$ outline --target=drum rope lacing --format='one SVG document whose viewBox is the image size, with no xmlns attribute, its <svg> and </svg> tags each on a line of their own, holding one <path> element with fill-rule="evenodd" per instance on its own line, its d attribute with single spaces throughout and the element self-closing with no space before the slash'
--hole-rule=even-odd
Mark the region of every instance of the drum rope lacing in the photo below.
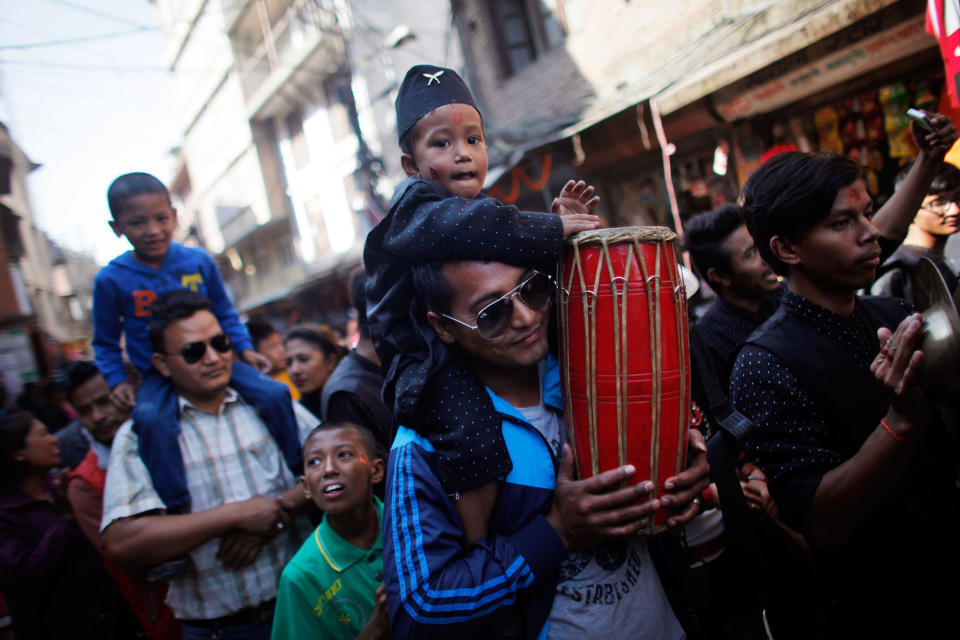
<svg viewBox="0 0 960 640">
<path fill-rule="evenodd" d="M 626 406 L 629 366 L 628 359 L 627 297 L 634 261 L 638 264 L 646 290 L 649 325 L 651 368 L 651 435 L 650 460 L 651 478 L 658 476 L 661 429 L 660 420 L 663 402 L 661 385 L 662 369 L 660 298 L 664 279 L 661 274 L 661 260 L 666 257 L 669 282 L 677 283 L 672 292 L 673 300 L 676 305 L 675 326 L 680 353 L 680 398 L 685 397 L 689 341 L 685 328 L 685 290 L 676 265 L 677 235 L 662 226 L 624 229 L 608 229 L 578 234 L 568 241 L 572 250 L 572 264 L 567 282 L 563 282 L 563 263 L 558 264 L 557 278 L 561 285 L 558 293 L 560 301 L 560 329 L 564 348 L 560 356 L 565 360 L 563 370 L 566 389 L 570 389 L 570 371 L 568 351 L 570 347 L 569 306 L 575 278 L 580 286 L 584 327 L 587 334 L 584 345 L 586 398 L 588 410 L 588 434 L 592 474 L 599 474 L 597 372 L 597 307 L 599 300 L 601 276 L 606 266 L 612 292 L 615 370 L 617 374 L 617 436 L 619 465 L 627 464 L 628 420 Z M 587 283 L 580 248 L 600 245 L 602 265 L 598 265 L 591 288 Z M 627 254 L 624 275 L 615 275 L 608 244 L 620 244 L 628 241 L 633 249 Z M 679 410 L 678 451 L 675 469 L 679 474 L 685 446 L 688 406 Z M 642 243 L 655 244 L 654 274 L 650 274 L 643 259 Z M 569 439 L 574 443 L 572 399 L 568 393 L 565 401 L 568 420 Z M 661 255 L 661 245 L 666 245 L 669 249 Z M 576 449 L 574 445 L 574 462 L 578 465 Z"/>
</svg>

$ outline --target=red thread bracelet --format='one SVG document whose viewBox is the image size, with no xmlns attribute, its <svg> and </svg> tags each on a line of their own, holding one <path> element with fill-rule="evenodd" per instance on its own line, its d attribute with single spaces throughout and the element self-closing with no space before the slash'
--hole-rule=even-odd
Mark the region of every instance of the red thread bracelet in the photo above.
<svg viewBox="0 0 960 640">
<path fill-rule="evenodd" d="M 892 430 L 890 426 L 886 423 L 885 419 L 881 419 L 881 424 L 890 436 L 896 441 L 902 444 L 908 445 L 909 444 L 908 440 L 901 435 Z"/>
<path fill-rule="evenodd" d="M 708 485 L 701 493 L 700 495 L 704 509 L 708 509 L 717 507 L 719 503 L 718 497 L 715 493 L 712 486 Z"/>
</svg>

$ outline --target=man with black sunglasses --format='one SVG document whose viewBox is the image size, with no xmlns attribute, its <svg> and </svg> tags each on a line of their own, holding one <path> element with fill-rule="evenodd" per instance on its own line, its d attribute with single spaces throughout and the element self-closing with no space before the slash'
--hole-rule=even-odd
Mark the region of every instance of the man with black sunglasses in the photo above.
<svg viewBox="0 0 960 640">
<path fill-rule="evenodd" d="M 392 628 L 396 637 L 433 636 L 520 638 L 639 637 L 682 638 L 689 611 L 668 568 L 679 566 L 670 535 L 647 541 L 634 535 L 660 505 L 672 507 L 671 526 L 679 527 L 699 512 L 695 499 L 708 482 L 703 442 L 698 433 L 692 439 L 692 467 L 665 483 L 670 493 L 651 501 L 652 482 L 622 486 L 636 471 L 630 464 L 582 481 L 573 480 L 572 453 L 565 440 L 559 365 L 547 346 L 553 281 L 542 272 L 501 262 L 457 261 L 414 266 L 412 272 L 417 313 L 423 313 L 431 329 L 483 383 L 497 413 L 512 465 L 509 473 L 499 480 L 487 537 L 466 541 L 462 511 L 454 505 L 460 496 L 447 494 L 438 475 L 435 450 L 428 438 L 405 426 L 399 428 L 389 459 L 385 511 L 384 569 Z M 441 395 L 436 406 L 458 405 L 460 394 Z M 466 451 L 474 444 L 465 440 L 455 444 Z"/>
<path fill-rule="evenodd" d="M 308 505 L 296 481 L 301 469 L 299 447 L 318 420 L 286 394 L 286 405 L 269 402 L 272 397 L 247 391 L 242 395 L 231 387 L 232 347 L 205 297 L 189 290 L 178 290 L 165 295 L 153 304 L 150 326 L 153 366 L 168 379 L 179 418 L 173 433 L 136 432 L 129 420 L 116 433 L 108 471 L 101 528 L 108 558 L 120 565 L 144 569 L 187 556 L 188 569 L 171 578 L 167 602 L 182 625 L 185 638 L 214 638 L 234 627 L 247 628 L 251 638 L 269 638 L 276 588 L 282 569 L 312 529 L 308 520 L 298 516 Z M 177 511 L 169 508 L 171 492 L 185 491 L 189 508 Z M 164 407 L 169 398 L 143 398 Z"/>
</svg>

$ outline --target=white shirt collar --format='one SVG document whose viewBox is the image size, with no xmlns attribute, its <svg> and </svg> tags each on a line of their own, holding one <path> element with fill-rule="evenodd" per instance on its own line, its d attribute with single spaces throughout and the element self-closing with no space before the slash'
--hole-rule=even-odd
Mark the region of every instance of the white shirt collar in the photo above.
<svg viewBox="0 0 960 640">
<path fill-rule="evenodd" d="M 223 402 L 221 408 L 230 403 L 236 402 L 239 400 L 239 396 L 236 391 L 229 387 L 227 387 Z M 183 396 L 178 394 L 178 405 L 181 412 L 188 408 L 194 411 L 202 411 L 191 403 Z"/>
</svg>

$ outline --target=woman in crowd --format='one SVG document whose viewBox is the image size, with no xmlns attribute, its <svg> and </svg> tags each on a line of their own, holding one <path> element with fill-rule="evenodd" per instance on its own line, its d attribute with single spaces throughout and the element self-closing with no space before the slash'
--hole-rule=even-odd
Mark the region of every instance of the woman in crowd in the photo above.
<svg viewBox="0 0 960 640">
<path fill-rule="evenodd" d="M 343 355 L 343 349 L 338 343 L 337 337 L 330 328 L 324 325 L 302 325 L 293 328 L 286 335 L 284 340 L 287 362 L 287 371 L 294 384 L 301 393 L 300 402 L 319 418 L 321 414 L 320 408 L 323 386 Z"/>
<path fill-rule="evenodd" d="M 17 640 L 56 638 L 92 639 L 133 637 L 136 627 L 131 614 L 107 575 L 94 550 L 72 518 L 65 499 L 58 490 L 59 476 L 50 472 L 61 463 L 57 440 L 41 422 L 23 411 L 0 417 L 0 589 L 9 606 Z"/>
</svg>

